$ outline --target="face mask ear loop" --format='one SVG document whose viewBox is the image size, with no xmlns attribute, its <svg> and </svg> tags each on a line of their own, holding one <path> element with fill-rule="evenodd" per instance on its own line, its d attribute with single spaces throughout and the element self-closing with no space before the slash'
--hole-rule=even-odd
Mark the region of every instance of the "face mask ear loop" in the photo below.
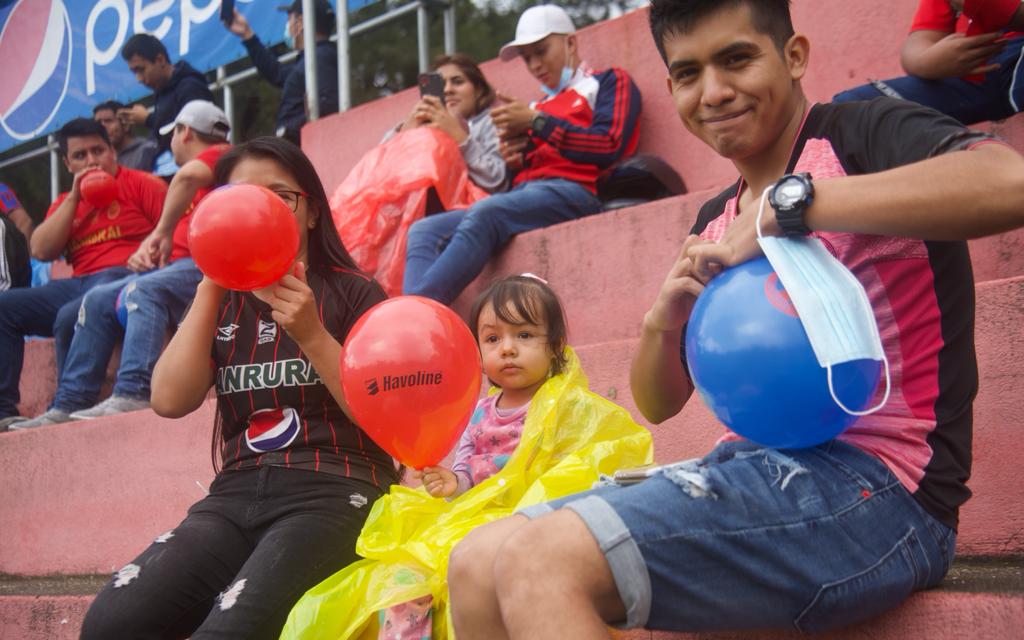
<svg viewBox="0 0 1024 640">
<path fill-rule="evenodd" d="M 755 228 L 758 240 L 764 238 L 761 228 L 761 222 L 767 198 L 769 193 L 774 186 L 769 186 L 764 190 L 760 199 L 760 203 L 757 216 L 755 222 Z"/>
<path fill-rule="evenodd" d="M 827 375 L 828 387 L 832 398 L 837 405 L 845 412 L 850 415 L 859 416 L 869 415 L 878 411 L 886 404 L 889 398 L 891 390 L 891 381 L 888 358 L 883 355 L 883 360 L 886 384 L 885 392 L 883 397 L 877 405 L 869 409 L 861 411 L 852 410 L 845 406 L 838 398 L 834 390 L 833 383 L 832 365 L 827 366 Z"/>
</svg>

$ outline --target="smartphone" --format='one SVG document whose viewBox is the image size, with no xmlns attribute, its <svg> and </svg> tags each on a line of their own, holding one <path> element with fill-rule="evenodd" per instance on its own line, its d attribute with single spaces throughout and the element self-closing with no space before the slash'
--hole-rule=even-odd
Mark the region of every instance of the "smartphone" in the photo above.
<svg viewBox="0 0 1024 640">
<path fill-rule="evenodd" d="M 649 478 L 661 470 L 663 466 L 654 464 L 635 468 L 622 469 L 615 471 L 613 475 L 613 480 L 620 485 L 628 485 L 640 483 Z"/>
<path fill-rule="evenodd" d="M 434 96 L 443 101 L 445 82 L 443 76 L 439 73 L 424 73 L 419 76 L 419 87 L 421 97 L 430 96 Z"/>
<path fill-rule="evenodd" d="M 221 0 L 220 11 L 219 18 L 226 25 L 231 25 L 234 19 L 234 8 L 235 4 L 234 0 Z"/>
</svg>

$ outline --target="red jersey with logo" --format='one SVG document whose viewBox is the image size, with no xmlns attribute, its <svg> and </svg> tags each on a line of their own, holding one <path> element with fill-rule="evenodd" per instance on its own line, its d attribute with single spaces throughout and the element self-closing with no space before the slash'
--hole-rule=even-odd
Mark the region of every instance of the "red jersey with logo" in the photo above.
<svg viewBox="0 0 1024 640">
<path fill-rule="evenodd" d="M 230 291 L 221 306 L 212 353 L 224 442 L 222 459 L 224 471 L 251 469 L 269 465 L 323 472 L 362 480 L 384 488 L 398 481 L 394 461 L 345 415 L 296 342 L 273 320 L 270 307 L 250 293 Z M 326 277 L 311 271 L 306 276 L 317 301 L 320 318 L 328 332 L 342 345 L 353 324 L 366 310 L 387 297 L 379 285 L 360 272 L 337 269 Z"/>
<path fill-rule="evenodd" d="M 527 153 L 524 168 L 515 176 L 513 184 L 540 179 L 566 179 L 579 183 L 596 194 L 596 181 L 601 172 L 622 158 L 634 154 L 638 143 L 641 96 L 638 88 L 625 71 L 615 68 L 593 74 L 581 63 L 567 87 L 557 94 L 535 103 L 533 108 L 548 115 L 546 123 L 540 131 L 532 131 L 533 149 Z"/>
<path fill-rule="evenodd" d="M 937 519 L 955 529 L 959 506 L 971 496 L 966 484 L 971 469 L 972 405 L 978 384 L 974 339 L 974 280 L 966 241 L 945 242 L 846 233 L 814 232 L 864 286 L 873 309 L 890 369 L 892 390 L 887 403 L 876 413 L 861 417 L 838 438 L 880 458 L 915 498 Z M 968 130 L 951 118 L 904 100 L 880 98 L 871 101 L 813 106 L 798 137 L 786 172 L 809 172 L 816 179 L 875 173 L 942 154 L 996 141 L 987 134 Z M 737 199 L 743 184 L 738 183 L 704 205 L 691 232 L 717 242 L 737 215 Z M 882 383 L 869 405 L 878 404 L 885 389 Z M 730 432 L 726 439 L 739 438 Z"/>
<path fill-rule="evenodd" d="M 946 0 L 920 0 L 910 31 L 929 30 L 968 35 L 975 35 L 1000 31 L 1005 28 L 1021 4 L 1020 0 L 967 0 L 964 4 L 964 11 L 957 14 Z M 1008 37 L 1024 36 L 1024 32 L 1008 32 Z"/>
<path fill-rule="evenodd" d="M 211 186 L 198 189 L 187 210 L 179 220 L 173 235 L 173 248 L 170 258 L 171 262 L 191 255 L 188 244 L 188 230 L 192 212 L 198 204 L 213 188 L 212 183 Z M 231 148 L 231 144 L 217 144 L 206 149 L 197 155 L 195 159 L 204 163 L 213 171 L 217 162 L 222 155 Z"/>
<path fill-rule="evenodd" d="M 167 187 L 162 180 L 148 173 L 119 166 L 115 179 L 118 189 L 117 199 L 105 208 L 97 209 L 81 198 L 77 207 L 67 248 L 68 259 L 72 266 L 74 276 L 83 276 L 116 266 L 124 266 L 142 241 L 153 229 L 160 218 Z M 68 196 L 67 192 L 59 195 L 45 215 L 48 219 Z"/>
</svg>

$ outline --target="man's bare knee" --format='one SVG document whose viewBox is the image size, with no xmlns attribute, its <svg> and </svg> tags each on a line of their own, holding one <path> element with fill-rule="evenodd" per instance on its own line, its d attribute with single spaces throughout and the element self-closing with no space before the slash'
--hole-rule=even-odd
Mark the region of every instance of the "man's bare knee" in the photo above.
<svg viewBox="0 0 1024 640">
<path fill-rule="evenodd" d="M 529 522 L 527 518 L 515 515 L 480 527 L 472 531 L 452 549 L 449 559 L 449 583 L 453 586 L 462 586 L 465 582 L 480 583 L 490 577 L 495 556 L 509 536 L 521 527 Z"/>
<path fill-rule="evenodd" d="M 537 604 L 536 600 L 547 599 L 544 593 L 553 594 L 575 595 L 591 602 L 606 619 L 615 620 L 623 609 L 609 566 L 597 542 L 584 522 L 574 511 L 564 509 L 534 520 L 512 533 L 495 556 L 492 581 L 502 607 L 520 605 L 528 608 Z"/>
</svg>

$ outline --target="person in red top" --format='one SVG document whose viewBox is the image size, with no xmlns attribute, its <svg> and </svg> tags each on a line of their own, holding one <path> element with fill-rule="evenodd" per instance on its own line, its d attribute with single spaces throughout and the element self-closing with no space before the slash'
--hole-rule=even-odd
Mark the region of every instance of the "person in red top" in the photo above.
<svg viewBox="0 0 1024 640">
<path fill-rule="evenodd" d="M 908 76 L 882 81 L 875 81 L 837 94 L 833 99 L 835 103 L 872 99 L 883 95 L 913 101 L 951 116 L 966 125 L 1009 117 L 1020 111 L 1024 101 L 1024 64 L 1024 8 L 1019 0 L 920 0 L 908 37 L 901 50 L 901 63 Z"/>
<path fill-rule="evenodd" d="M 518 22 L 515 40 L 502 48 L 501 57 L 505 60 L 521 57 L 531 74 L 539 81 L 546 97 L 533 105 L 499 94 L 506 104 L 493 108 L 490 115 L 501 139 L 502 155 L 515 174 L 512 190 L 476 202 L 466 210 L 436 214 L 416 222 L 409 230 L 403 292 L 432 298 L 448 304 L 481 272 L 491 255 L 519 233 L 591 215 L 602 210 L 595 191 L 598 175 L 617 161 L 634 153 L 638 142 L 641 101 L 640 91 L 624 70 L 612 68 L 594 74 L 580 58 L 573 22 L 563 9 L 550 4 L 527 8 Z"/>
<path fill-rule="evenodd" d="M 73 268 L 73 277 L 53 281 L 39 288 L 10 290 L 0 293 L 0 378 L 0 431 L 25 419 L 18 417 L 19 381 L 24 355 L 24 336 L 29 335 L 55 336 L 58 372 L 62 369 L 71 340 L 81 298 L 90 288 L 128 276 L 127 260 L 145 236 L 153 229 L 160 214 L 166 192 L 166 184 L 149 174 L 119 166 L 105 127 L 94 120 L 80 118 L 68 122 L 56 135 L 67 169 L 74 175 L 71 190 L 59 196 L 31 237 L 31 253 L 37 260 L 48 261 L 65 254 Z M 83 175 L 90 169 L 100 169 L 114 176 L 117 186 L 117 198 L 106 207 L 96 208 L 82 199 L 79 186 Z"/>
<path fill-rule="evenodd" d="M 174 121 L 164 129 L 173 132 L 171 147 L 176 162 L 181 168 L 170 183 L 159 222 L 128 260 L 128 266 L 135 274 L 93 288 L 83 297 L 77 323 L 53 402 L 47 411 L 32 420 L 18 423 L 15 428 L 22 429 L 79 419 L 88 419 L 148 408 L 152 371 L 163 347 L 168 329 L 175 326 L 193 297 L 202 275 L 191 258 L 187 242 L 188 227 L 192 210 L 213 187 L 215 162 L 231 147 L 225 143 L 230 126 L 223 111 L 209 101 L 192 101 L 184 106 Z M 111 397 L 97 404 L 108 361 L 119 338 L 123 344 L 117 376 Z"/>
</svg>

